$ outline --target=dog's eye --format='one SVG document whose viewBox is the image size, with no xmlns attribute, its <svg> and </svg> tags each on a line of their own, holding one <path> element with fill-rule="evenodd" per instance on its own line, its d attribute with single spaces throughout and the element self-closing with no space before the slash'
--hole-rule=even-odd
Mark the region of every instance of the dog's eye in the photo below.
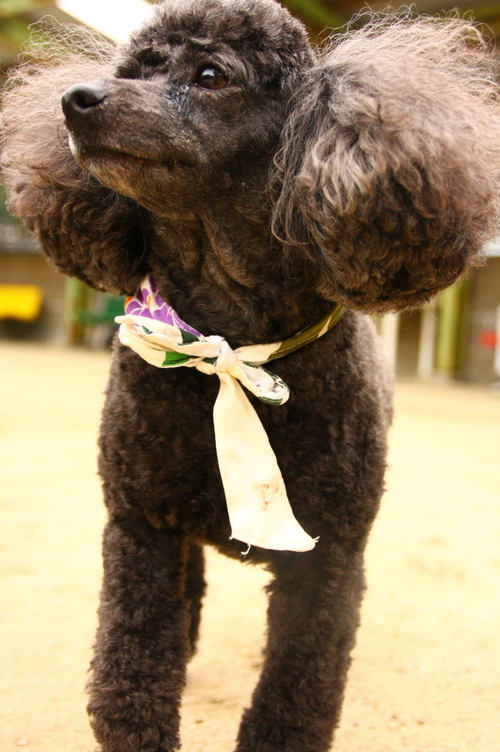
<svg viewBox="0 0 500 752">
<path fill-rule="evenodd" d="M 221 89 L 227 86 L 228 80 L 222 71 L 213 66 L 204 66 L 198 73 L 195 79 L 195 84 L 203 88 L 215 90 L 216 89 Z"/>
</svg>

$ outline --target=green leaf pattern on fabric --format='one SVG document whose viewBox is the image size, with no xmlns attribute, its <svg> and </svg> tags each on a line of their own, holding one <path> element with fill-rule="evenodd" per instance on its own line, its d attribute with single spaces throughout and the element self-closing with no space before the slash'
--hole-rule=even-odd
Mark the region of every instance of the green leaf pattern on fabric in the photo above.
<svg viewBox="0 0 500 752">
<path fill-rule="evenodd" d="M 185 355 L 181 353 L 165 351 L 164 354 L 165 355 L 164 360 L 161 366 L 166 368 L 171 367 L 177 367 L 185 364 L 192 360 L 192 359 L 189 355 Z"/>
<path fill-rule="evenodd" d="M 187 330 L 179 329 L 182 339 L 182 343 L 184 344 L 188 344 L 199 341 L 199 340 L 200 339 L 190 332 L 186 331 Z"/>
</svg>

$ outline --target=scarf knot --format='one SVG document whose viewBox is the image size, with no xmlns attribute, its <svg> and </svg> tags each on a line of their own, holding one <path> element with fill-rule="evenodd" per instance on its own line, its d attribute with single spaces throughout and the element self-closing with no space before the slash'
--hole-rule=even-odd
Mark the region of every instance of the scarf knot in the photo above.
<svg viewBox="0 0 500 752">
<path fill-rule="evenodd" d="M 215 362 L 215 369 L 217 373 L 230 372 L 237 361 L 238 357 L 234 350 L 230 346 L 228 342 L 224 338 L 216 336 L 207 337 L 207 340 L 215 339 L 219 340 L 220 353 Z"/>
</svg>

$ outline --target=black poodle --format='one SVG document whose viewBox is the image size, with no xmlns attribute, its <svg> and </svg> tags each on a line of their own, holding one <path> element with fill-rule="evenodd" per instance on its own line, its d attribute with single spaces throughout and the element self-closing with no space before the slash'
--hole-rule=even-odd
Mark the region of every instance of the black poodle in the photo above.
<svg viewBox="0 0 500 752">
<path fill-rule="evenodd" d="M 179 708 L 188 660 L 196 645 L 203 591 L 203 545 L 210 544 L 227 555 L 266 565 L 271 573 L 265 664 L 250 707 L 244 712 L 237 743 L 238 752 L 326 752 L 338 720 L 364 585 L 363 550 L 383 492 L 387 433 L 391 411 L 390 385 L 368 314 L 419 306 L 480 262 L 482 244 L 496 232 L 499 202 L 500 116 L 494 59 L 475 28 L 459 19 L 372 18 L 361 30 L 335 36 L 320 50 L 312 50 L 304 27 L 274 0 L 167 0 L 155 8 L 153 19 L 119 49 L 81 32 L 64 31 L 14 74 L 2 109 L 3 179 L 9 191 L 9 209 L 24 220 L 56 267 L 99 289 L 131 295 L 113 361 L 100 438 L 100 468 L 109 515 L 104 537 L 104 577 L 88 710 L 103 752 L 170 752 L 179 746 Z M 272 530 L 256 531 L 247 520 L 236 533 L 225 502 L 245 505 L 253 485 L 262 494 L 261 517 L 277 508 Z M 220 383 L 231 394 L 216 446 L 212 412 Z M 241 366 L 256 389 L 247 400 L 233 376 Z M 260 451 L 280 468 L 275 478 L 261 479 Z M 246 423 L 238 423 L 242 409 L 258 433 L 251 449 Z M 170 324 L 155 318 L 153 310 L 169 310 Z"/>
</svg>

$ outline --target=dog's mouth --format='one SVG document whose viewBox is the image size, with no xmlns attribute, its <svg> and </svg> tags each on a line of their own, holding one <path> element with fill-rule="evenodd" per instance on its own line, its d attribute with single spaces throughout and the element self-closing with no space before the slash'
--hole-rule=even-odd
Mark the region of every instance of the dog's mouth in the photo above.
<svg viewBox="0 0 500 752">
<path fill-rule="evenodd" d="M 135 154 L 130 152 L 112 149 L 101 149 L 92 151 L 92 158 L 104 161 L 110 160 L 117 162 L 131 163 L 141 165 L 147 165 L 162 164 L 161 160 L 148 156 Z"/>
<path fill-rule="evenodd" d="M 77 144 L 71 136 L 69 141 L 71 151 L 76 160 L 91 165 L 99 165 L 112 164 L 117 165 L 143 167 L 147 169 L 161 168 L 171 171 L 181 168 L 192 168 L 193 166 L 190 162 L 183 158 L 178 157 L 174 155 L 169 156 L 146 153 L 139 150 L 100 146 L 95 148 L 83 147 Z"/>
</svg>

